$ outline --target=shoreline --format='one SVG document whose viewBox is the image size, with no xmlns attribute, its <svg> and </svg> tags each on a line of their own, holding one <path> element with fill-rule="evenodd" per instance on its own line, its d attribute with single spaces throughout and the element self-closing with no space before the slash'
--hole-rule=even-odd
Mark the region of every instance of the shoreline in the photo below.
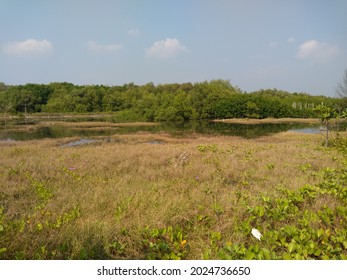
<svg viewBox="0 0 347 280">
<path fill-rule="evenodd" d="M 280 123 L 299 123 L 314 124 L 318 124 L 320 123 L 319 119 L 311 118 L 303 119 L 305 118 L 275 118 L 255 119 L 246 119 L 234 118 L 232 119 L 217 119 L 210 121 L 213 122 L 219 122 L 237 124 L 251 124 Z"/>
</svg>

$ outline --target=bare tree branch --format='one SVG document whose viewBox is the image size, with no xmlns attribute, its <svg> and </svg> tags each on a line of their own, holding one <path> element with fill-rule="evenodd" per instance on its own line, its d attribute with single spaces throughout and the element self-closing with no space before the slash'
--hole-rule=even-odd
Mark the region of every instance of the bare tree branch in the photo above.
<svg viewBox="0 0 347 280">
<path fill-rule="evenodd" d="M 344 74 L 340 82 L 336 88 L 336 92 L 339 97 L 347 97 L 347 69 L 345 69 Z"/>
</svg>

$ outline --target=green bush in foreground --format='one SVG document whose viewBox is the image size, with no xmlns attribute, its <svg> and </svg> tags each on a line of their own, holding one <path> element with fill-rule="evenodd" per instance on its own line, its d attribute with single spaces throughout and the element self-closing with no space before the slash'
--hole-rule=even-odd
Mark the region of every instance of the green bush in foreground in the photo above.
<svg viewBox="0 0 347 280">
<path fill-rule="evenodd" d="M 239 244 L 233 244 L 227 241 L 217 249 L 219 258 L 224 259 L 283 259 L 287 260 L 294 259 L 298 260 L 309 259 L 347 259 L 347 161 L 343 159 L 343 167 L 339 169 L 326 168 L 317 175 L 322 177 L 320 184 L 314 186 L 306 185 L 295 191 L 282 190 L 283 195 L 275 198 L 268 197 L 263 194 L 259 200 L 259 205 L 255 207 L 248 207 L 246 220 L 241 222 L 238 229 L 246 234 L 254 227 L 258 228 L 263 234 L 261 241 L 251 240 L 247 243 Z"/>
</svg>

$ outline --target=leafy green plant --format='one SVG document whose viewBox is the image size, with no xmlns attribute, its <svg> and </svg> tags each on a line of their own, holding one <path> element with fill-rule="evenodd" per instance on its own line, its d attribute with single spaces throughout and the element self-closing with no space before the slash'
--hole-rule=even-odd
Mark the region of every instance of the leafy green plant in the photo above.
<svg viewBox="0 0 347 280">
<path fill-rule="evenodd" d="M 49 199 L 53 198 L 53 194 L 51 190 L 44 185 L 45 184 L 33 178 L 29 172 L 26 172 L 25 174 L 28 180 L 29 180 L 32 187 L 35 188 L 35 192 L 39 200 L 39 204 L 34 208 L 38 210 L 39 210 L 44 208 Z"/>
<path fill-rule="evenodd" d="M 108 245 L 108 254 L 112 256 L 118 257 L 121 256 L 125 257 L 125 251 L 126 245 L 123 243 L 117 240 Z"/>
<path fill-rule="evenodd" d="M 64 174 L 65 173 L 69 175 L 75 179 L 75 180 L 80 181 L 81 181 L 82 177 L 79 175 L 78 174 L 74 169 L 70 168 L 63 167 Z"/>
<path fill-rule="evenodd" d="M 188 245 L 181 228 L 177 227 L 174 228 L 170 226 L 166 228 L 144 228 L 142 235 L 143 236 L 142 243 L 142 248 L 145 254 L 145 259 L 154 259 L 171 260 L 184 259 L 189 251 L 189 245 Z"/>
<path fill-rule="evenodd" d="M 258 206 L 248 207 L 246 219 L 239 224 L 238 231 L 249 235 L 253 224 L 262 228 L 263 237 L 260 242 L 252 239 L 249 243 L 238 244 L 228 241 L 220 248 L 219 257 L 225 259 L 294 259 L 298 260 L 305 259 L 347 259 L 347 229 L 347 190 L 346 186 L 347 180 L 347 167 L 345 163 L 340 169 L 325 168 L 320 172 L 321 182 L 313 186 L 308 184 L 294 191 L 285 189 L 282 190 L 282 196 L 274 198 L 263 194 L 258 201 Z M 335 201 L 332 205 L 325 203 L 316 209 L 311 207 L 318 201 Z M 306 172 L 307 165 L 301 165 Z"/>
<path fill-rule="evenodd" d="M 224 211 L 221 205 L 217 203 L 213 203 L 213 207 L 214 213 L 218 216 L 222 215 L 224 212 Z"/>
<path fill-rule="evenodd" d="M 197 147 L 197 149 L 201 152 L 205 152 L 209 151 L 215 153 L 218 151 L 218 146 L 215 144 L 209 145 L 199 144 Z"/>
<path fill-rule="evenodd" d="M 63 225 L 75 220 L 80 217 L 80 208 L 77 206 L 74 207 L 74 208 L 67 212 L 65 212 L 57 218 L 55 222 L 50 224 L 50 227 L 55 228 L 59 228 Z"/>
<path fill-rule="evenodd" d="M 307 173 L 308 170 L 312 167 L 311 164 L 307 163 L 308 164 L 300 164 L 297 166 L 302 172 Z"/>
<path fill-rule="evenodd" d="M 4 213 L 3 215 L 4 208 L 2 207 L 0 207 L 0 237 L 4 234 L 5 230 L 4 219 Z M 6 247 L 1 247 L 1 244 L 0 246 L 0 257 L 5 251 L 6 253 L 7 249 Z"/>
<path fill-rule="evenodd" d="M 133 198 L 132 196 L 131 196 L 118 203 L 114 212 L 114 216 L 117 221 L 119 222 L 124 217 L 129 206 Z"/>
<path fill-rule="evenodd" d="M 267 167 L 269 170 L 273 170 L 275 168 L 275 164 L 273 163 L 269 163 L 268 162 Z"/>
</svg>

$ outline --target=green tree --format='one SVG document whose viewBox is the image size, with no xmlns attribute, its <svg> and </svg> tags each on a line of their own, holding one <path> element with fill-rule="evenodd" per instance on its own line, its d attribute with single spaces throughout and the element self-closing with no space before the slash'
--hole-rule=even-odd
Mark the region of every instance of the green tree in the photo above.
<svg viewBox="0 0 347 280">
<path fill-rule="evenodd" d="M 46 105 L 42 106 L 42 111 L 52 113 L 61 113 L 72 112 L 74 108 L 74 105 L 72 101 L 72 97 L 69 93 L 68 88 L 64 87 L 57 87 L 52 94 Z"/>
<path fill-rule="evenodd" d="M 3 91 L 5 91 L 7 88 L 8 87 L 4 84 L 6 83 L 0 82 L 0 92 Z"/>
<path fill-rule="evenodd" d="M 12 103 L 6 98 L 5 91 L 1 92 L 0 90 L 0 112 L 4 114 L 4 117 L 5 127 L 7 123 L 7 114 L 11 112 L 13 108 Z"/>
<path fill-rule="evenodd" d="M 336 118 L 337 114 L 335 110 L 329 107 L 322 105 L 318 105 L 314 110 L 318 115 L 320 121 L 325 127 L 325 146 L 328 147 L 329 143 L 330 131 L 331 123 L 330 123 L 333 118 Z"/>
<path fill-rule="evenodd" d="M 144 94 L 143 92 L 142 98 L 138 100 L 134 106 L 135 107 L 134 109 L 136 113 L 144 117 L 145 120 L 150 121 L 154 121 L 156 113 L 156 111 L 158 108 L 157 104 L 158 100 L 154 94 L 149 92 L 145 92 Z"/>
<path fill-rule="evenodd" d="M 259 109 L 256 103 L 252 101 L 248 101 L 246 104 L 246 112 L 245 116 L 249 118 L 254 118 L 258 119 L 260 117 L 259 113 Z"/>
</svg>

